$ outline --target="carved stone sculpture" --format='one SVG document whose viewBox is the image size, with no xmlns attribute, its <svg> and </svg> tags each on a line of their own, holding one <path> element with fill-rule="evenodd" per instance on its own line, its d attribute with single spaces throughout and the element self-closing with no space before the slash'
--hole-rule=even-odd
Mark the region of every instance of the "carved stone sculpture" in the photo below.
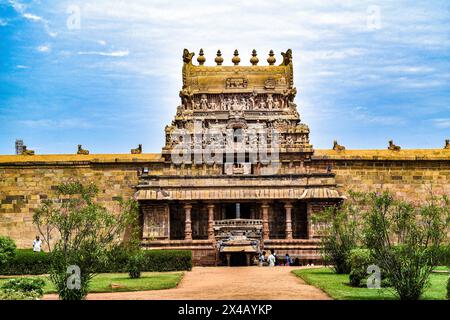
<svg viewBox="0 0 450 320">
<path fill-rule="evenodd" d="M 142 154 L 142 144 L 140 144 L 139 143 L 138 148 L 132 149 L 131 150 L 131 154 Z"/>
<path fill-rule="evenodd" d="M 88 150 L 82 149 L 82 145 L 79 144 L 78 147 L 77 154 L 84 155 L 89 155 L 89 151 Z"/>
<path fill-rule="evenodd" d="M 394 144 L 392 139 L 391 141 L 390 139 L 389 143 L 388 150 L 396 151 L 400 151 L 401 149 L 401 147 Z"/>
<path fill-rule="evenodd" d="M 28 150 L 26 145 L 23 145 L 22 151 L 21 155 L 35 155 L 35 151 L 33 150 Z"/>
<path fill-rule="evenodd" d="M 337 140 L 334 140 L 333 145 L 333 150 L 338 151 L 344 151 L 345 149 L 345 147 L 341 145 L 338 144 Z"/>
<path fill-rule="evenodd" d="M 450 141 L 448 138 L 447 140 L 446 138 L 445 143 L 444 149 L 450 150 Z"/>
</svg>

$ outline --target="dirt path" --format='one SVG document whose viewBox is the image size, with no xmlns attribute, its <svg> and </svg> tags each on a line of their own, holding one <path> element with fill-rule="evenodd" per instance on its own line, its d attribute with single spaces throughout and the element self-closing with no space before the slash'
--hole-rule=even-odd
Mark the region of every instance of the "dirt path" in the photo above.
<svg viewBox="0 0 450 320">
<path fill-rule="evenodd" d="M 220 267 L 196 267 L 190 272 L 186 272 L 183 279 L 177 288 L 162 290 L 115 293 L 96 293 L 87 295 L 89 300 L 180 300 L 185 299 L 204 300 L 208 299 L 217 300 L 242 300 L 247 299 L 251 300 L 264 299 L 274 300 L 281 299 L 302 300 L 309 299 L 313 300 L 320 299 L 330 299 L 324 292 L 312 286 L 308 285 L 302 280 L 289 272 L 295 269 L 299 269 L 299 267 L 238 267 L 234 268 Z M 56 299 L 56 295 L 46 295 L 43 299 Z"/>
</svg>

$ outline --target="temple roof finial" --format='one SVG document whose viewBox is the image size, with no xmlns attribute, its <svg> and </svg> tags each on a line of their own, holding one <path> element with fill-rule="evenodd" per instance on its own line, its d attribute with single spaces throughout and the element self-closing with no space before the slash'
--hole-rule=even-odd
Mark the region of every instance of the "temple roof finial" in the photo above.
<svg viewBox="0 0 450 320">
<path fill-rule="evenodd" d="M 204 52 L 202 48 L 201 48 L 199 52 L 199 57 L 198 55 L 197 61 L 199 64 L 200 65 L 204 65 L 204 64 L 206 60 L 204 56 Z"/>
<path fill-rule="evenodd" d="M 241 58 L 240 60 L 239 54 L 237 48 L 234 52 L 234 57 L 232 59 L 233 64 L 235 65 L 239 65 Z"/>
<path fill-rule="evenodd" d="M 252 56 L 250 60 L 251 64 L 254 65 L 254 66 L 258 64 L 259 60 L 257 57 L 257 53 L 255 49 L 253 49 L 252 54 Z"/>
<path fill-rule="evenodd" d="M 273 50 L 270 50 L 268 60 L 267 58 L 267 63 L 268 61 L 269 65 L 274 65 L 276 61 L 276 57 L 275 59 Z"/>
<path fill-rule="evenodd" d="M 224 60 L 223 58 L 220 50 L 217 51 L 217 57 L 216 55 L 215 61 L 218 66 L 222 65 L 222 64 Z"/>
</svg>

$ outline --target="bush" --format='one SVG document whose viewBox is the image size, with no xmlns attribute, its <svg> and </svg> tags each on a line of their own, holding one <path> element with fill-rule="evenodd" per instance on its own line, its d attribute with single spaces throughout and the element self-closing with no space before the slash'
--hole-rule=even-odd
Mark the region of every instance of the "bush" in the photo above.
<svg viewBox="0 0 450 320">
<path fill-rule="evenodd" d="M 370 198 L 370 209 L 365 216 L 366 228 L 364 232 L 365 245 L 371 249 L 372 257 L 380 268 L 384 270 L 398 297 L 403 300 L 418 300 L 422 295 L 425 289 L 429 284 L 429 276 L 438 261 L 437 254 L 446 239 L 449 221 L 450 201 L 447 197 L 437 197 L 433 196 L 425 203 L 417 206 L 409 202 L 396 200 L 387 192 L 380 194 L 371 193 Z"/>
<path fill-rule="evenodd" d="M 348 263 L 351 269 L 349 276 L 350 284 L 355 287 L 359 287 L 361 283 L 361 280 L 365 279 L 368 275 L 367 274 L 367 268 L 371 263 L 370 250 L 366 249 L 354 249 L 350 251 L 348 259 Z"/>
<path fill-rule="evenodd" d="M 142 267 L 141 272 L 178 271 L 192 269 L 192 253 L 188 250 L 142 250 Z M 50 272 L 52 255 L 45 252 L 34 252 L 28 249 L 18 249 L 15 256 L 7 263 L 0 266 L 0 275 L 33 275 L 46 274 Z M 107 254 L 106 261 L 97 264 L 96 271 L 98 273 L 129 272 L 128 267 L 128 263 L 130 258 L 134 253 L 124 247 L 120 247 Z"/>
<path fill-rule="evenodd" d="M 143 257 L 142 253 L 137 253 L 129 258 L 127 267 L 130 278 L 135 279 L 140 278 L 141 274 L 142 267 L 143 261 Z"/>
<path fill-rule="evenodd" d="M 157 272 L 169 271 L 192 270 L 192 252 L 188 250 L 145 250 L 143 252 L 142 271 Z"/>
<path fill-rule="evenodd" d="M 141 272 L 154 272 L 171 271 L 192 270 L 192 253 L 188 250 L 141 250 L 140 255 Z M 135 252 L 122 248 L 108 254 L 108 258 L 106 262 L 100 266 L 98 272 L 108 273 L 109 272 L 129 272 L 130 259 L 136 255 Z"/>
<path fill-rule="evenodd" d="M 450 300 L 450 277 L 447 282 L 447 299 Z"/>
<path fill-rule="evenodd" d="M 8 280 L 0 287 L 4 290 L 8 290 L 24 292 L 29 293 L 35 292 L 40 296 L 42 296 L 44 292 L 43 289 L 45 285 L 45 281 L 40 278 L 17 278 Z"/>
<path fill-rule="evenodd" d="M 51 259 L 51 254 L 43 252 L 34 252 L 29 249 L 17 249 L 15 256 L 6 263 L 0 265 L 0 274 L 5 275 L 24 275 L 28 274 L 33 275 L 45 274 L 49 272 Z"/>
<path fill-rule="evenodd" d="M 38 293 L 34 291 L 30 292 L 26 292 L 10 290 L 3 290 L 5 291 L 0 290 L 0 300 L 37 300 L 42 296 Z"/>
<path fill-rule="evenodd" d="M 116 247 L 109 251 L 106 255 L 106 259 L 103 263 L 99 264 L 96 271 L 99 273 L 105 273 L 114 272 L 112 273 L 128 272 L 127 268 L 129 257 L 133 255 L 133 251 L 126 247 L 122 245 Z"/>
<path fill-rule="evenodd" d="M 439 265 L 450 266 L 450 245 L 442 245 L 440 246 L 439 246 L 435 253 L 435 260 L 433 264 L 435 265 Z"/>
<path fill-rule="evenodd" d="M 364 200 L 364 195 L 356 192 L 349 192 L 349 198 L 343 204 L 327 207 L 321 212 L 313 216 L 313 222 L 323 225 L 319 233 L 324 261 L 327 264 L 331 264 L 334 270 L 338 274 L 348 274 L 351 270 L 348 262 L 348 258 L 351 250 L 357 248 L 359 242 L 361 225 L 359 217 L 359 209 L 358 205 Z"/>
<path fill-rule="evenodd" d="M 0 236 L 0 265 L 7 263 L 8 261 L 14 257 L 16 249 L 16 246 L 14 242 L 11 238 L 7 237 Z"/>
</svg>

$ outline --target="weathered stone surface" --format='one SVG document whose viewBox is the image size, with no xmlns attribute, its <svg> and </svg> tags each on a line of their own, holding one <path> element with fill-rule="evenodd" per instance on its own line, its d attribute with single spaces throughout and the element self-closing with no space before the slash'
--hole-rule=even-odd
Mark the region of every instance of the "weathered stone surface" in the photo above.
<svg viewBox="0 0 450 320">
<path fill-rule="evenodd" d="M 0 156 L 0 235 L 11 236 L 17 243 L 19 247 L 29 247 L 36 233 L 31 217 L 34 209 L 38 207 L 43 199 L 51 198 L 54 193 L 54 186 L 64 181 L 76 179 L 86 182 L 95 182 L 100 190 L 99 199 L 105 206 L 113 210 L 117 209 L 116 202 L 117 197 L 130 198 L 136 191 L 134 187 L 138 184 L 138 171 L 147 166 L 154 175 L 170 174 L 170 166 L 164 171 L 160 154 L 141 154 L 133 155 L 117 154 L 115 155 L 37 155 L 31 158 L 24 156 Z M 296 172 L 305 172 L 310 165 L 310 170 L 326 172 L 326 167 L 331 164 L 339 190 L 345 194 L 349 190 L 366 191 L 389 190 L 400 197 L 414 201 L 424 200 L 429 196 L 430 188 L 437 194 L 450 194 L 450 150 L 402 150 L 394 153 L 387 150 L 347 150 L 338 152 L 330 150 L 316 150 L 311 163 L 306 165 L 296 162 L 293 167 L 287 168 L 288 164 L 283 165 L 282 170 L 289 169 Z M 187 172 L 178 172 L 178 177 L 182 177 Z M 328 178 L 321 182 L 326 183 Z M 178 185 L 178 181 L 173 186 Z"/>
</svg>

